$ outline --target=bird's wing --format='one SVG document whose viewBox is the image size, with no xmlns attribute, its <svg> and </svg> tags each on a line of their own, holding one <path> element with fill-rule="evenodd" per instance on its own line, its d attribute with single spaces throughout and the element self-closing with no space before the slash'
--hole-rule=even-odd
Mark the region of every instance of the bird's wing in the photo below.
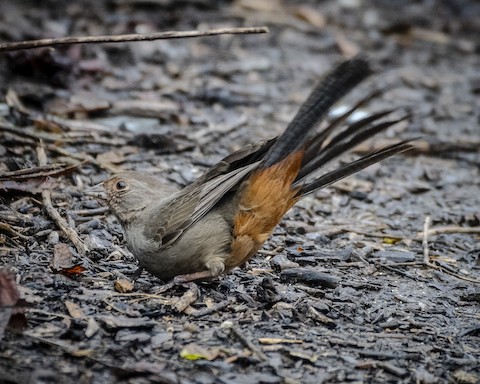
<svg viewBox="0 0 480 384">
<path fill-rule="evenodd" d="M 264 140 L 254 144 L 250 144 L 230 154 L 214 165 L 195 181 L 174 195 L 167 201 L 152 209 L 149 222 L 160 223 L 153 226 L 145 226 L 145 236 L 155 239 L 161 245 L 166 247 L 173 244 L 183 233 L 188 228 L 207 214 L 224 195 L 238 187 L 247 175 L 254 169 L 276 140 L 277 139 Z"/>
<path fill-rule="evenodd" d="M 277 137 L 267 140 L 263 140 L 254 144 L 249 144 L 234 152 L 228 155 L 210 168 L 205 173 L 192 183 L 191 187 L 195 187 L 204 184 L 221 175 L 224 175 L 235 171 L 250 164 L 254 163 L 261 159 L 274 143 L 277 139 Z"/>
<path fill-rule="evenodd" d="M 220 169 L 215 170 L 215 176 L 208 178 L 202 183 L 195 182 L 175 194 L 172 198 L 151 210 L 150 216 L 148 222 L 155 223 L 155 226 L 146 226 L 144 230 L 145 234 L 148 238 L 153 238 L 163 247 L 167 247 L 173 244 L 184 232 L 187 229 L 207 214 L 223 196 L 240 184 L 249 173 L 257 166 L 258 162 L 254 162 L 239 168 L 235 168 L 229 172 L 225 173 L 220 172 Z"/>
</svg>

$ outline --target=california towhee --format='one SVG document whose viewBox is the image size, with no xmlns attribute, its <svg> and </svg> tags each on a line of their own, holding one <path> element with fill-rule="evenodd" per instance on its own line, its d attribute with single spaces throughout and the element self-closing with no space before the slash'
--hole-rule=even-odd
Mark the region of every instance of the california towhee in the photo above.
<svg viewBox="0 0 480 384">
<path fill-rule="evenodd" d="M 375 151 L 361 158 L 318 176 L 318 172 L 326 163 L 400 120 L 378 121 L 392 111 L 381 112 L 352 123 L 338 133 L 331 135 L 368 97 L 329 124 L 317 134 L 310 134 L 334 103 L 371 74 L 371 66 L 365 58 L 355 58 L 340 64 L 324 77 L 309 96 L 283 134 L 276 138 L 243 148 L 226 157 L 191 184 L 181 190 L 174 190 L 148 174 L 133 172 L 124 172 L 113 175 L 102 184 L 112 211 L 123 225 L 128 246 L 143 268 L 164 281 L 174 278 L 177 283 L 215 277 L 243 264 L 256 253 L 288 210 L 300 199 L 383 159 L 411 148 L 407 140 Z"/>
</svg>

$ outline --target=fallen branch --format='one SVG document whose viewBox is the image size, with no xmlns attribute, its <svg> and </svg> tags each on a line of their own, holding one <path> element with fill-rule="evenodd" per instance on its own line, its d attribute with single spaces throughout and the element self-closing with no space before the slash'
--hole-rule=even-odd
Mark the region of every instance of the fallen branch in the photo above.
<svg viewBox="0 0 480 384">
<path fill-rule="evenodd" d="M 58 212 L 53 206 L 51 199 L 51 191 L 47 189 L 44 189 L 41 194 L 42 195 L 43 203 L 47 213 L 57 226 L 61 229 L 74 245 L 81 256 L 84 256 L 86 253 L 86 249 L 84 244 L 74 229 L 70 227 L 66 221 Z M 43 166 L 47 165 L 47 158 L 43 144 L 36 147 L 39 165 Z"/>
<path fill-rule="evenodd" d="M 196 30 L 188 31 L 169 31 L 146 34 L 133 34 L 111 35 L 91 36 L 69 37 L 46 39 L 35 40 L 7 43 L 0 43 L 0 52 L 20 50 L 30 49 L 42 47 L 50 47 L 75 44 L 96 43 L 112 43 L 138 41 L 149 41 L 166 39 L 187 38 L 209 36 L 227 34 L 245 34 L 268 33 L 268 27 L 245 27 L 241 28 L 224 28 L 201 31 Z"/>
</svg>

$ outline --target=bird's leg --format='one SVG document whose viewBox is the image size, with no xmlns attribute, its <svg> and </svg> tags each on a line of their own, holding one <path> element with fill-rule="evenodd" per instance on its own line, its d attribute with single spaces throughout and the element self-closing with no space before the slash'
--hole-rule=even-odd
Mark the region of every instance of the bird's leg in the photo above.
<svg viewBox="0 0 480 384">
<path fill-rule="evenodd" d="M 174 283 L 180 285 L 188 282 L 192 282 L 198 280 L 207 279 L 212 277 L 209 270 L 198 272 L 197 272 L 189 274 L 179 275 L 177 276 L 173 279 Z"/>
<path fill-rule="evenodd" d="M 218 257 L 211 257 L 205 264 L 207 269 L 203 271 L 188 274 L 180 275 L 176 276 L 173 280 L 175 284 L 181 284 L 198 280 L 208 279 L 216 277 L 223 273 L 225 269 L 224 258 Z"/>
</svg>

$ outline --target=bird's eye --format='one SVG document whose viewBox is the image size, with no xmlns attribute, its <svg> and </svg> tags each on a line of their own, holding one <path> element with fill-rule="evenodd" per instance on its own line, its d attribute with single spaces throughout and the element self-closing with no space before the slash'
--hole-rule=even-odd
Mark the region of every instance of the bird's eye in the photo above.
<svg viewBox="0 0 480 384">
<path fill-rule="evenodd" d="M 123 190 L 125 190 L 127 187 L 127 183 L 123 181 L 118 181 L 116 184 L 116 189 L 120 191 Z"/>
</svg>

